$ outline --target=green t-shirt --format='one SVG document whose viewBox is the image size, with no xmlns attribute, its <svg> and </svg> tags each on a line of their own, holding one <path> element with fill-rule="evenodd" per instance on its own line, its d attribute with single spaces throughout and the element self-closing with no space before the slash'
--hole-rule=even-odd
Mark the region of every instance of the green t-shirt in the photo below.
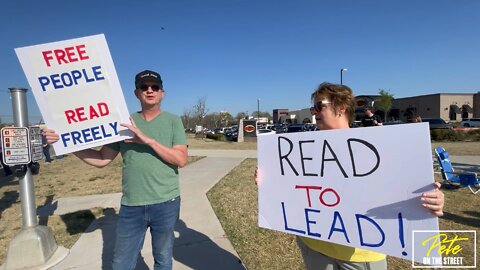
<svg viewBox="0 0 480 270">
<path fill-rule="evenodd" d="M 170 200 L 180 195 L 179 182 L 178 167 L 163 161 L 148 145 L 133 143 L 126 143 L 122 141 L 107 145 L 110 148 L 120 152 L 123 158 L 122 185 L 123 195 L 121 201 L 122 205 L 132 206 L 156 204 Z M 137 127 L 145 134 L 168 148 L 176 145 L 186 145 L 187 143 L 183 125 L 179 117 L 167 112 L 163 111 L 148 123 L 138 112 L 131 115 Z"/>
</svg>

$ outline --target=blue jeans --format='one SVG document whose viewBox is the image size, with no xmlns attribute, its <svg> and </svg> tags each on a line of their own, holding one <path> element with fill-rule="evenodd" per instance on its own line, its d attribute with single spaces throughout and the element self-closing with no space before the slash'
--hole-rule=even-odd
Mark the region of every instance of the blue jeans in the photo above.
<svg viewBox="0 0 480 270">
<path fill-rule="evenodd" d="M 45 161 L 47 162 L 51 162 L 52 160 L 50 154 L 50 145 L 46 145 L 48 146 L 44 146 L 43 149 L 43 153 L 45 156 Z"/>
<path fill-rule="evenodd" d="M 150 227 L 152 242 L 152 249 L 154 260 L 154 270 L 165 269 L 172 269 L 172 263 L 174 236 L 174 228 L 179 218 L 180 204 L 180 196 L 169 201 L 157 204 L 141 206 L 121 206 L 116 228 L 116 239 L 112 267 L 114 270 L 127 269 L 129 270 L 134 269 L 140 252 L 143 246 L 147 228 Z"/>
</svg>

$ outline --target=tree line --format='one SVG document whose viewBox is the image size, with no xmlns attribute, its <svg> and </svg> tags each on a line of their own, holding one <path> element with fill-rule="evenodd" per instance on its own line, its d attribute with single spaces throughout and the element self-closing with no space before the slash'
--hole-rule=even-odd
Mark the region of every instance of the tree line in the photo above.
<svg viewBox="0 0 480 270">
<path fill-rule="evenodd" d="M 248 118 L 250 116 L 245 112 L 238 112 L 235 117 L 226 111 L 214 112 L 210 112 L 207 106 L 206 97 L 200 97 L 197 101 L 190 109 L 185 109 L 181 117 L 184 127 L 188 129 L 197 126 L 201 126 L 211 128 L 226 127 L 238 124 L 239 120 Z M 260 117 L 267 117 L 268 119 L 272 119 L 270 113 L 266 112 L 261 112 L 259 113 L 255 111 L 252 115 L 252 117 L 257 118 L 258 113 Z"/>
</svg>

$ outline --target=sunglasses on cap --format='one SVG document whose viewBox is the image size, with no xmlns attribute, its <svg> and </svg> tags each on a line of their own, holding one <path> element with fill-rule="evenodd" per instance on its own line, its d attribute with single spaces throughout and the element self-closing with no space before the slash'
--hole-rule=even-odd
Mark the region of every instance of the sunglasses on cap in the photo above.
<svg viewBox="0 0 480 270">
<path fill-rule="evenodd" d="M 159 85 L 154 84 L 152 85 L 143 84 L 139 86 L 139 89 L 143 91 L 148 91 L 149 87 L 150 89 L 151 87 L 152 91 L 157 92 L 161 89 Z"/>
<path fill-rule="evenodd" d="M 328 101 L 318 101 L 320 102 L 316 102 L 313 107 L 310 108 L 311 115 L 312 114 L 321 112 L 323 108 L 327 106 L 328 104 L 332 104 L 332 102 Z"/>
</svg>

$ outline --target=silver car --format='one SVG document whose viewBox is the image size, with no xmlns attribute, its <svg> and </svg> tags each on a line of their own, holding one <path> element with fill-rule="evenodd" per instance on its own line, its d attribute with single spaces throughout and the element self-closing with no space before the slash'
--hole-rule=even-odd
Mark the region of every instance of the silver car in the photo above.
<svg viewBox="0 0 480 270">
<path fill-rule="evenodd" d="M 467 119 L 463 119 L 460 123 L 460 126 L 465 127 L 480 127 L 480 118 L 465 118 Z"/>
</svg>

